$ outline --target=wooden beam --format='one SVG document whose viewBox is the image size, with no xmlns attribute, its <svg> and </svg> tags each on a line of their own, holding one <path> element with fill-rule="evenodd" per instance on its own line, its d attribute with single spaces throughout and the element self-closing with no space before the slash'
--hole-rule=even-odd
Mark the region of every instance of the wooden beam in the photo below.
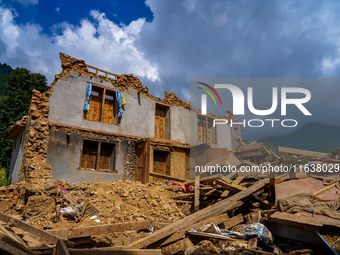
<svg viewBox="0 0 340 255">
<path fill-rule="evenodd" d="M 57 244 L 57 243 L 60 238 L 60 237 L 48 232 L 37 228 L 24 222 L 13 217 L 0 212 L 0 220 L 7 223 L 11 221 L 12 226 L 16 227 L 32 234 L 37 237 L 38 237 L 42 240 L 51 242 L 55 244 Z M 67 240 L 63 240 L 68 246 L 72 246 L 75 244 Z"/>
<path fill-rule="evenodd" d="M 278 147 L 278 151 L 280 152 L 294 154 L 313 157 L 319 158 L 323 158 L 327 156 L 328 154 L 326 153 L 311 151 L 304 150 L 291 148 L 285 147 L 280 147 L 282 146 Z"/>
<path fill-rule="evenodd" d="M 229 196 L 230 192 L 230 191 L 226 189 L 227 190 L 224 190 L 220 197 L 225 198 Z"/>
<path fill-rule="evenodd" d="M 145 146 L 145 154 L 146 152 L 145 159 L 146 157 L 144 169 L 145 169 L 145 174 L 143 175 L 143 179 L 145 178 L 144 182 L 142 183 L 149 183 L 149 177 L 150 169 L 150 165 L 152 165 L 150 161 L 151 146 L 150 142 L 150 138 L 149 137 L 146 141 Z"/>
<path fill-rule="evenodd" d="M 97 226 L 90 226 L 80 227 L 65 229 L 57 229 L 47 231 L 59 237 L 66 239 L 81 237 L 88 236 L 94 236 L 108 233 L 121 232 L 127 231 L 130 230 L 136 230 L 149 228 L 153 223 L 153 221 L 149 220 L 147 221 L 135 222 L 123 223 L 109 224 Z"/>
<path fill-rule="evenodd" d="M 186 200 L 175 200 L 175 203 L 180 204 L 194 204 L 194 201 Z"/>
<path fill-rule="evenodd" d="M 19 254 L 26 254 L 34 255 L 34 253 L 26 246 L 11 238 L 4 234 L 0 232 L 0 251 L 3 250 L 9 252 L 14 255 Z M 2 254 L 1 251 L 0 254 Z"/>
<path fill-rule="evenodd" d="M 185 194 L 179 195 L 171 197 L 171 199 L 177 200 L 186 199 L 190 199 L 194 197 L 194 193 L 187 193 Z"/>
<path fill-rule="evenodd" d="M 195 178 L 195 182 L 194 197 L 194 211 L 197 212 L 200 208 L 200 177 L 198 174 Z"/>
<path fill-rule="evenodd" d="M 4 254 L 21 255 L 26 255 L 30 254 L 23 251 L 18 248 L 17 247 L 7 243 L 1 240 L 0 241 L 0 254 Z"/>
<path fill-rule="evenodd" d="M 149 236 L 132 243 L 125 248 L 144 248 L 151 244 L 164 238 L 187 227 L 205 219 L 212 217 L 217 216 L 225 212 L 232 210 L 235 206 L 239 204 L 239 200 L 243 199 L 249 196 L 253 193 L 264 187 L 269 184 L 269 179 L 263 179 L 254 184 L 250 187 L 246 189 L 241 191 L 234 195 L 219 202 L 218 202 L 211 206 L 203 209 L 171 224 L 161 229 L 156 231 Z"/>
<path fill-rule="evenodd" d="M 245 178 L 241 177 L 237 177 L 232 183 L 232 184 L 237 185 L 241 182 L 243 182 L 241 181 Z"/>
<path fill-rule="evenodd" d="M 292 214 L 281 212 L 276 212 L 270 216 L 273 219 L 277 219 L 282 220 L 288 222 L 293 222 L 300 223 L 306 225 L 316 226 L 321 227 L 325 225 L 340 227 L 340 220 L 333 218 L 328 217 L 324 215 L 321 215 L 304 212 L 299 212 L 296 214 Z"/>
<path fill-rule="evenodd" d="M 56 252 L 57 255 L 70 255 L 70 254 L 66 246 L 66 245 L 62 239 L 58 239 L 60 240 L 58 241 L 55 248 Z"/>
<path fill-rule="evenodd" d="M 279 220 L 273 219 L 275 220 L 268 220 L 263 223 L 270 231 L 274 235 L 300 242 L 308 243 L 314 245 L 325 245 L 317 234 L 320 231 L 318 226 L 315 226 L 298 223 Z"/>
<path fill-rule="evenodd" d="M 185 238 L 185 239 L 180 240 L 177 242 L 161 249 L 162 250 L 162 254 L 166 255 L 170 255 L 175 254 L 181 251 L 184 251 L 189 248 L 193 246 L 195 246 L 194 245 L 189 238 Z"/>
<path fill-rule="evenodd" d="M 243 222 L 243 218 L 241 214 L 238 215 L 229 219 L 228 215 L 226 214 L 221 214 L 221 215 L 201 221 L 197 223 L 186 228 L 176 232 L 173 234 L 161 244 L 162 246 L 168 244 L 177 240 L 183 238 L 184 235 L 186 231 L 190 231 L 192 229 L 198 229 L 202 227 L 206 224 L 214 223 L 216 225 L 221 225 L 222 228 L 227 229 L 228 229 L 242 222 Z M 239 207 L 243 205 L 243 204 L 244 203 L 240 202 L 237 207 Z"/>
<path fill-rule="evenodd" d="M 246 189 L 246 188 L 240 185 L 236 185 L 232 183 L 229 183 L 221 179 L 217 179 L 216 182 L 218 184 L 222 186 L 222 187 L 234 192 L 238 192 Z"/>
<path fill-rule="evenodd" d="M 27 247 L 28 247 L 26 243 L 10 228 L 8 226 L 0 224 L 0 231 L 4 234 L 13 239 L 17 241 L 23 245 Z"/>
<path fill-rule="evenodd" d="M 91 248 L 89 249 L 69 249 L 70 254 L 73 255 L 89 255 L 87 254 L 96 255 L 109 255 L 107 254 L 114 255 L 162 255 L 161 250 L 159 249 L 127 249 L 107 248 Z"/>
<path fill-rule="evenodd" d="M 244 221 L 243 218 L 242 214 L 238 214 L 238 215 L 233 217 L 229 219 L 228 219 L 220 224 L 218 224 L 221 228 L 225 229 L 229 229 L 243 222 Z"/>
<path fill-rule="evenodd" d="M 155 177 L 164 179 L 169 180 L 175 181 L 183 183 L 187 181 L 188 180 L 172 176 L 165 175 L 157 173 L 150 172 L 149 175 Z"/>
<path fill-rule="evenodd" d="M 293 155 L 287 159 L 283 162 L 281 163 L 284 164 L 290 164 L 290 163 L 295 161 L 298 157 L 295 155 Z"/>
<path fill-rule="evenodd" d="M 314 196 L 317 196 L 325 192 L 334 188 L 336 184 L 336 183 L 333 184 L 328 186 L 318 191 L 313 193 Z"/>
<path fill-rule="evenodd" d="M 201 232 L 186 232 L 186 235 L 202 237 L 207 238 L 211 238 L 221 240 L 225 240 L 232 241 L 239 240 L 237 239 L 231 238 L 226 236 L 222 236 L 217 234 Z"/>
</svg>

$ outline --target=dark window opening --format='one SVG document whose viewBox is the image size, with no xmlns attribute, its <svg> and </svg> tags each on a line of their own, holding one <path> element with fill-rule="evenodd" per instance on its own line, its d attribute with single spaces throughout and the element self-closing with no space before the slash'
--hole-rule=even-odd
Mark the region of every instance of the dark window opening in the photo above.
<svg viewBox="0 0 340 255">
<path fill-rule="evenodd" d="M 206 116 L 198 115 L 197 118 L 197 140 L 203 142 L 209 143 L 212 144 L 216 144 L 217 142 L 217 134 L 216 125 L 214 128 L 213 123 L 213 118 L 209 118 Z"/>
<path fill-rule="evenodd" d="M 98 171 L 105 172 L 115 172 L 115 144 L 103 142 L 92 141 L 88 140 L 84 140 L 83 145 L 81 159 L 81 169 L 86 170 Z"/>
<path fill-rule="evenodd" d="M 154 150 L 153 165 L 153 171 L 154 173 L 158 173 L 164 175 L 169 175 L 170 177 L 170 153 L 165 151 L 162 151 Z M 154 177 L 153 181 L 158 181 L 162 179 L 156 178 Z"/>
</svg>

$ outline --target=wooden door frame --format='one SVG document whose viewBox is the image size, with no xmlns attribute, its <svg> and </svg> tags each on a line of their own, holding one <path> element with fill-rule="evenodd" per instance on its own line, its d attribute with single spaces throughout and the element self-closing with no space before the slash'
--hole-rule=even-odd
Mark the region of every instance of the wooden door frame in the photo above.
<svg viewBox="0 0 340 255">
<path fill-rule="evenodd" d="M 171 138 L 171 106 L 157 102 L 156 104 L 155 102 L 155 109 L 154 119 L 155 121 L 156 111 L 157 107 L 164 108 L 166 112 L 164 127 L 164 138 L 170 140 Z M 168 129 L 169 137 L 167 138 L 166 131 L 167 128 L 168 128 Z M 166 123 L 166 120 L 168 114 L 168 127 L 167 127 Z M 154 133 L 154 134 L 156 138 L 156 129 Z"/>
<path fill-rule="evenodd" d="M 141 179 L 143 184 L 144 184 L 149 182 L 150 156 L 151 145 L 150 138 L 147 138 L 146 140 L 140 143 L 138 143 L 135 145 L 137 149 L 137 145 L 139 144 L 144 143 L 144 149 L 142 155 L 144 158 L 144 164 L 142 172 L 142 177 Z M 137 163 L 137 153 L 136 155 L 136 159 L 135 176 L 135 180 L 137 181 L 139 180 L 136 180 L 138 168 Z"/>
</svg>

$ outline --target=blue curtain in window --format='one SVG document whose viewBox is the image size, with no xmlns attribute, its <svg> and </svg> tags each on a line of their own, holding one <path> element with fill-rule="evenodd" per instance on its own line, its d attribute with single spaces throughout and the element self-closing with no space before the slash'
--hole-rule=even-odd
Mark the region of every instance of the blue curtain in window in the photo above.
<svg viewBox="0 0 340 255">
<path fill-rule="evenodd" d="M 84 106 L 84 110 L 87 111 L 89 110 L 89 104 L 92 87 L 92 85 L 89 81 L 87 84 L 87 88 L 86 101 Z"/>
<path fill-rule="evenodd" d="M 123 114 L 122 103 L 122 93 L 120 91 L 116 91 L 116 96 L 119 107 L 118 117 L 121 118 L 122 118 Z"/>
</svg>

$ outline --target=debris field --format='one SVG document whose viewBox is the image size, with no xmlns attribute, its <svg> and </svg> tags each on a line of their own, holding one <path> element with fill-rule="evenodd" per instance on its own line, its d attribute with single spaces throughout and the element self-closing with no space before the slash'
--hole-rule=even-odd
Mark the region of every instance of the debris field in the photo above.
<svg viewBox="0 0 340 255">
<path fill-rule="evenodd" d="M 0 254 L 193 254 L 338 254 L 340 250 L 340 187 L 338 175 L 328 176 L 314 172 L 269 174 L 267 177 L 260 174 L 243 175 L 238 171 L 225 174 L 202 174 L 191 180 L 156 174 L 161 181 L 146 184 L 125 180 L 74 184 L 61 180 L 40 180 L 15 184 L 0 188 Z M 210 163 L 212 165 L 219 161 L 226 166 L 231 163 L 238 167 L 262 164 L 279 165 L 298 165 L 302 162 L 326 164 L 340 163 L 337 150 L 321 158 L 313 152 L 280 147 L 279 151 L 294 154 L 286 158 L 264 148 L 263 144 L 251 144 L 243 146 L 238 150 Z"/>
</svg>

